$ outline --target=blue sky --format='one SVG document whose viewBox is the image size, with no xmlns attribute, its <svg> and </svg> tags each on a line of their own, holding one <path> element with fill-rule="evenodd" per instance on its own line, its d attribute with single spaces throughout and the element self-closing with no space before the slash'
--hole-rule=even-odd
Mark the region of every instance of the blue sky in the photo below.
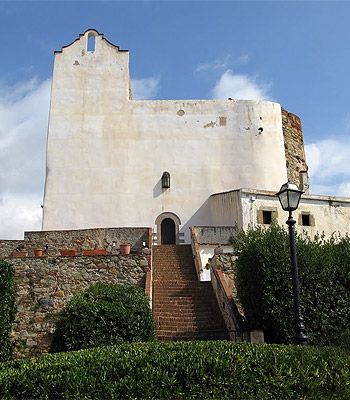
<svg viewBox="0 0 350 400">
<path fill-rule="evenodd" d="M 350 2 L 324 1 L 247 1 L 243 2 L 235 1 L 142 1 L 75 1 L 67 2 L 45 1 L 9 2 L 0 0 L 0 24 L 1 44 L 0 69 L 0 238 L 21 238 L 24 230 L 40 229 L 40 219 L 45 170 L 45 145 L 50 85 L 53 63 L 53 52 L 68 44 L 88 28 L 97 28 L 111 42 L 130 51 L 130 68 L 136 97 L 166 99 L 255 98 L 276 101 L 302 119 L 313 193 L 350 196 L 350 81 L 348 77 L 350 69 Z"/>
</svg>

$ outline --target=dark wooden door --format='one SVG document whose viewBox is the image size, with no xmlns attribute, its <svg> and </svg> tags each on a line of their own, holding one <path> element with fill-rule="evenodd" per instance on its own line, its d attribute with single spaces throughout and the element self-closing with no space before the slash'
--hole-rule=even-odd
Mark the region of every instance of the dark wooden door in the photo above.
<svg viewBox="0 0 350 400">
<path fill-rule="evenodd" d="M 176 244 L 176 240 L 175 223 L 171 218 L 165 218 L 161 223 L 161 244 Z"/>
</svg>

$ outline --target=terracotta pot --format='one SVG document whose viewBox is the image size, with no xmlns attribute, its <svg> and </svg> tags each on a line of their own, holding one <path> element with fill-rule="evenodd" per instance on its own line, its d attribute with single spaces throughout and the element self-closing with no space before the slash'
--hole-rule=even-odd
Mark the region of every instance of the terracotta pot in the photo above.
<svg viewBox="0 0 350 400">
<path fill-rule="evenodd" d="M 41 248 L 36 248 L 38 249 L 34 249 L 34 253 L 36 257 L 42 257 L 44 252 L 45 251 Z"/>
<path fill-rule="evenodd" d="M 123 254 L 130 254 L 131 246 L 130 244 L 121 244 L 120 247 L 120 253 Z"/>
<path fill-rule="evenodd" d="M 28 255 L 28 251 L 13 251 L 10 256 L 13 257 L 27 257 Z"/>
<path fill-rule="evenodd" d="M 75 249 L 62 249 L 61 251 L 60 249 L 61 256 L 76 256 L 77 254 L 77 250 Z"/>
<path fill-rule="evenodd" d="M 90 256 L 103 255 L 107 255 L 108 253 L 106 249 L 93 249 L 91 250 L 83 250 L 83 255 L 86 256 Z"/>
</svg>

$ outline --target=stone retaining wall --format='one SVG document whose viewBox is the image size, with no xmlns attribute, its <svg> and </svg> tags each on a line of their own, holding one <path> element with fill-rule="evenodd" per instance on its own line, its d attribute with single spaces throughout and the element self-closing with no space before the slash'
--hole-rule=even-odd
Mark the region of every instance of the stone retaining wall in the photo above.
<svg viewBox="0 0 350 400">
<path fill-rule="evenodd" d="M 8 257 L 9 255 L 15 251 L 20 248 L 24 248 L 25 245 L 23 240 L 0 240 L 0 258 Z"/>
<path fill-rule="evenodd" d="M 145 288 L 145 281 L 146 271 L 149 270 L 150 257 L 135 254 L 123 256 L 119 255 L 97 256 L 89 257 L 85 256 L 67 257 L 35 257 L 13 258 L 7 259 L 15 268 L 15 274 L 17 282 L 17 313 L 13 327 L 12 336 L 14 344 L 14 357 L 21 358 L 47 353 L 51 342 L 51 335 L 54 329 L 54 324 L 57 312 L 61 310 L 72 295 L 86 288 L 90 285 L 97 282 L 106 282 L 118 284 L 131 284 Z"/>
<path fill-rule="evenodd" d="M 102 248 L 107 250 L 112 253 L 117 254 L 119 251 L 119 245 L 125 243 L 130 243 L 133 251 L 138 252 L 141 250 L 143 240 L 149 248 L 151 244 L 152 231 L 151 228 L 143 227 L 137 228 L 102 228 L 78 230 L 50 231 L 25 232 L 23 241 L 5 240 L 0 241 L 0 257 L 8 257 L 17 247 L 21 247 L 28 251 L 28 256 L 34 256 L 34 248 L 44 248 L 47 244 L 48 248 L 47 255 L 52 256 L 60 255 L 60 249 L 75 248 L 80 255 L 83 250 Z"/>
</svg>

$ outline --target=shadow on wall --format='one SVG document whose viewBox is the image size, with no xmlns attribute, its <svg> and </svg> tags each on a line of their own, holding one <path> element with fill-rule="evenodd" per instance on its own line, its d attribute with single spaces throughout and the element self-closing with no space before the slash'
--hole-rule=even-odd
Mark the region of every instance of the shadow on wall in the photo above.
<svg viewBox="0 0 350 400">
<path fill-rule="evenodd" d="M 153 189 L 153 198 L 157 198 L 158 197 L 163 193 L 162 184 L 162 182 L 160 178 L 159 180 L 156 184 Z"/>
<path fill-rule="evenodd" d="M 190 230 L 189 228 L 193 226 L 200 226 L 211 225 L 212 222 L 210 209 L 210 205 L 209 203 L 210 199 L 208 198 L 193 215 L 182 227 L 179 232 L 184 234 L 184 238 L 186 243 L 190 243 L 191 240 L 190 235 Z"/>
</svg>

